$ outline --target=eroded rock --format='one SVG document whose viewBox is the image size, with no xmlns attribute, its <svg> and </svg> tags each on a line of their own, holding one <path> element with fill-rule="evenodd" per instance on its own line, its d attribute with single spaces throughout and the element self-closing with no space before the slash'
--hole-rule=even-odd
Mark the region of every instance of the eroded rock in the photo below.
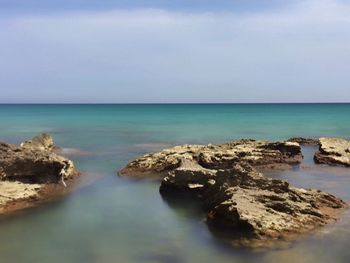
<svg viewBox="0 0 350 263">
<path fill-rule="evenodd" d="M 322 164 L 335 165 L 350 166 L 350 141 L 344 139 L 338 138 L 319 138 L 320 144 L 318 152 L 315 153 L 314 159 L 316 163 Z"/>
<path fill-rule="evenodd" d="M 5 143 L 0 143 L 0 214 L 10 211 L 22 208 L 21 204 L 23 203 L 25 207 L 29 207 L 31 204 L 30 200 L 38 200 L 46 198 L 40 192 L 49 185 L 58 185 L 56 186 L 50 186 L 50 189 L 65 188 L 66 184 L 65 182 L 78 174 L 72 161 L 61 156 L 53 152 L 54 146 L 52 138 L 49 134 L 42 134 L 22 143 L 18 146 Z M 55 194 L 46 190 L 46 196 Z M 8 207 L 12 205 L 13 209 Z"/>
<path fill-rule="evenodd" d="M 300 145 L 295 142 L 272 142 L 248 140 L 241 140 L 225 144 L 217 145 L 191 145 L 177 146 L 157 153 L 147 154 L 129 163 L 119 174 L 124 175 L 156 175 L 164 177 L 161 183 L 160 192 L 165 199 L 178 194 L 186 194 L 200 201 L 207 216 L 207 224 L 215 235 L 221 228 L 225 234 L 229 233 L 229 242 L 235 245 L 243 245 L 249 247 L 261 247 L 278 246 L 282 240 L 289 241 L 316 228 L 336 220 L 347 204 L 340 199 L 330 194 L 317 190 L 291 187 L 287 181 L 267 178 L 255 168 L 267 167 L 271 168 L 282 165 L 291 165 L 298 164 L 302 159 Z"/>
<path fill-rule="evenodd" d="M 202 201 L 203 207 L 207 214 L 207 222 L 211 230 L 224 229 L 230 231 L 239 231 L 241 235 L 232 234 L 230 242 L 235 245 L 242 245 L 252 247 L 276 246 L 278 242 L 291 240 L 300 235 L 335 220 L 346 204 L 340 199 L 330 194 L 316 190 L 291 187 L 286 181 L 267 178 L 248 164 L 244 163 L 237 164 L 231 169 L 212 170 L 200 167 L 195 164 L 189 165 L 186 160 L 180 167 L 170 172 L 168 176 L 164 178 L 161 184 L 160 191 L 165 198 L 169 195 L 176 193 L 192 193 L 194 197 Z"/>
<path fill-rule="evenodd" d="M 177 146 L 155 153 L 147 154 L 131 162 L 118 173 L 121 175 L 135 176 L 152 175 L 161 175 L 166 176 L 168 172 L 175 169 L 180 166 L 182 159 L 191 159 L 195 160 L 202 166 L 209 169 L 228 168 L 239 162 L 244 161 L 256 167 L 264 168 L 295 165 L 301 162 L 303 158 L 300 145 L 293 142 L 275 142 L 248 140 L 239 140 L 228 143 L 216 145 L 189 145 Z"/>
<path fill-rule="evenodd" d="M 58 182 L 63 177 L 64 179 L 74 175 L 76 173 L 73 162 L 53 152 L 52 153 L 53 141 L 50 135 L 44 133 L 43 135 L 34 137 L 32 140 L 24 142 L 18 148 L 17 146 L 4 143 L 0 143 L 0 176 L 2 180 L 15 180 L 19 181 L 44 183 L 51 182 Z"/>
</svg>

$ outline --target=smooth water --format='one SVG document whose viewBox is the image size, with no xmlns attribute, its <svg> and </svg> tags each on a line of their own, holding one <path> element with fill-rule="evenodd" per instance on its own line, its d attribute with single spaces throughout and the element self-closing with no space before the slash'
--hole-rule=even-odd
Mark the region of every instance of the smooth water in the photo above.
<svg viewBox="0 0 350 263">
<path fill-rule="evenodd" d="M 200 209 L 192 204 L 182 204 L 166 203 L 158 193 L 159 182 L 148 180 L 133 180 L 117 177 L 115 172 L 131 159 L 141 154 L 177 144 L 190 143 L 216 143 L 241 138 L 269 139 L 273 140 L 284 139 L 294 136 L 316 137 L 325 136 L 350 137 L 350 104 L 267 104 L 225 105 L 0 105 L 0 141 L 17 143 L 42 132 L 50 132 L 59 146 L 80 150 L 72 158 L 80 171 L 85 172 L 87 177 L 96 179 L 93 183 L 76 191 L 62 200 L 27 212 L 22 215 L 0 220 L 0 263 L 69 263 L 73 262 L 96 263 L 155 262 L 165 263 L 206 262 L 315 262 L 319 263 L 334 262 L 350 262 L 350 213 L 346 212 L 339 223 L 325 228 L 314 235 L 301 239 L 288 248 L 263 252 L 255 252 L 227 247 L 224 243 L 212 236 L 205 224 Z M 320 188 L 350 201 L 350 171 L 345 168 L 330 168 L 314 165 L 311 158 L 316 148 L 306 146 L 304 150 L 305 162 L 300 167 L 290 171 L 268 174 L 273 177 L 285 179 L 298 186 Z"/>
</svg>

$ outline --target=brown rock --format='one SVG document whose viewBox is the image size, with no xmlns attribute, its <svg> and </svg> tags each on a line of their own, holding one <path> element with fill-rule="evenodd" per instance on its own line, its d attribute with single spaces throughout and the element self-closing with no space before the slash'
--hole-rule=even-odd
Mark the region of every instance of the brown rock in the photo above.
<svg viewBox="0 0 350 263">
<path fill-rule="evenodd" d="M 186 193 L 200 201 L 207 216 L 207 224 L 215 235 L 220 228 L 227 235 L 229 242 L 235 245 L 242 245 L 250 247 L 257 247 L 278 246 L 282 240 L 289 241 L 320 226 L 336 220 L 343 208 L 348 207 L 342 200 L 330 194 L 316 190 L 304 189 L 292 187 L 285 181 L 267 178 L 256 170 L 256 168 L 299 164 L 303 157 L 299 143 L 293 142 L 274 142 L 247 140 L 240 140 L 224 144 L 216 145 L 190 145 L 178 146 L 155 153 L 147 154 L 129 163 L 125 168 L 120 171 L 120 175 L 137 176 L 151 175 L 164 177 L 159 190 L 166 200 L 171 194 Z"/>
<path fill-rule="evenodd" d="M 195 160 L 202 166 L 209 169 L 224 168 L 228 168 L 239 162 L 244 161 L 257 167 L 263 168 L 282 165 L 294 165 L 300 163 L 303 158 L 299 144 L 291 142 L 275 142 L 248 140 L 239 140 L 228 143 L 217 145 L 190 145 L 176 146 L 172 148 L 166 149 L 160 152 L 148 154 L 134 160 L 119 172 L 120 175 L 134 176 L 153 175 L 159 176 L 160 175 L 166 176 L 168 172 L 180 166 L 182 159 L 191 159 Z"/>
<path fill-rule="evenodd" d="M 45 135 L 34 137 L 32 140 L 22 143 L 20 147 L 4 143 L 0 143 L 0 177 L 4 180 L 15 180 L 20 181 L 41 183 L 50 182 L 58 182 L 63 177 L 64 179 L 72 176 L 76 173 L 73 162 L 51 151 L 53 144 L 51 136 L 44 134 Z"/>
<path fill-rule="evenodd" d="M 316 163 L 323 164 L 333 165 L 350 166 L 350 141 L 344 139 L 338 138 L 320 138 L 320 144 L 318 152 L 315 153 L 314 159 Z"/>
<path fill-rule="evenodd" d="M 61 156 L 53 152 L 54 144 L 51 136 L 47 134 L 43 134 L 23 143 L 19 146 L 12 145 L 5 143 L 0 143 L 0 214 L 6 214 L 32 206 L 47 199 L 51 198 L 59 193 L 67 192 L 66 186 L 72 181 L 73 177 L 78 174 L 72 161 Z"/>
<path fill-rule="evenodd" d="M 292 187 L 285 181 L 267 178 L 246 163 L 237 164 L 231 169 L 225 169 L 213 170 L 202 168 L 194 163 L 190 164 L 186 161 L 180 167 L 170 172 L 168 176 L 164 178 L 161 184 L 160 191 L 165 198 L 172 193 L 190 193 L 196 198 L 202 201 L 203 207 L 207 214 L 207 223 L 214 234 L 219 230 L 232 234 L 228 242 L 234 245 L 243 245 L 249 247 L 263 247 L 278 246 L 281 241 L 289 241 L 320 226 L 336 220 L 339 214 L 347 205 L 340 199 L 330 194 L 315 190 Z"/>
<path fill-rule="evenodd" d="M 54 147 L 53 139 L 52 138 L 50 134 L 44 133 L 34 137 L 30 140 L 24 141 L 26 142 L 21 143 L 20 147 L 23 148 L 31 149 L 46 150 L 51 151 Z"/>
</svg>

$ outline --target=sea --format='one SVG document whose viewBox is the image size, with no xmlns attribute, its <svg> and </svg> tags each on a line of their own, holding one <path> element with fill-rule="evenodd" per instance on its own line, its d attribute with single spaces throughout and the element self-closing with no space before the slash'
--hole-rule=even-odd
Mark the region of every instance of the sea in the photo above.
<svg viewBox="0 0 350 263">
<path fill-rule="evenodd" d="M 52 134 L 56 144 L 63 149 L 82 174 L 79 179 L 81 184 L 73 193 L 55 202 L 25 211 L 18 215 L 0 219 L 0 263 L 149 263 L 226 263 L 255 262 L 272 263 L 276 262 L 291 263 L 350 263 L 350 214 L 347 210 L 338 221 L 283 248 L 257 251 L 229 246 L 225 241 L 213 235 L 205 224 L 205 216 L 197 203 L 169 202 L 159 195 L 159 180 L 149 179 L 134 179 L 119 177 L 116 172 L 134 158 L 146 153 L 181 144 L 198 144 L 221 143 L 243 138 L 270 140 L 285 140 L 291 137 L 337 137 L 350 138 L 350 104 L 100 104 L 47 104 L 4 105 L 0 107 L 0 141 L 17 144 L 43 132 Z M 271 177 L 283 179 L 298 187 L 322 189 L 350 202 L 350 168 L 328 167 L 312 163 L 316 146 L 303 147 L 304 162 L 293 169 L 266 174 Z"/>
</svg>

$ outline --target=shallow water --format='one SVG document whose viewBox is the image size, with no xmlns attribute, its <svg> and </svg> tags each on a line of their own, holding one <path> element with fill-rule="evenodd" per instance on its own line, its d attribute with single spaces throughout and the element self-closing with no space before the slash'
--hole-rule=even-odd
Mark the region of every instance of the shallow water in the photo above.
<svg viewBox="0 0 350 263">
<path fill-rule="evenodd" d="M 174 263 L 197 262 L 328 262 L 350 262 L 350 251 L 348 247 L 350 240 L 350 213 L 346 211 L 340 222 L 326 228 L 314 235 L 301 239 L 286 249 L 263 252 L 255 252 L 227 247 L 219 240 L 213 237 L 205 225 L 201 211 L 193 203 L 184 205 L 165 202 L 158 193 L 159 181 L 141 180 L 136 181 L 115 176 L 115 172 L 129 160 L 148 151 L 154 151 L 172 145 L 186 143 L 216 143 L 241 138 L 272 139 L 285 139 L 292 136 L 350 136 L 350 104 L 306 104 L 268 105 L 34 105 L 0 105 L 0 140 L 16 143 L 42 132 L 50 132 L 58 145 L 65 147 L 80 170 L 97 179 L 94 183 L 57 202 L 27 212 L 22 215 L 0 221 L 0 263 L 65 262 L 103 263 L 130 262 L 165 262 Z M 320 188 L 350 201 L 350 170 L 316 165 L 311 161 L 315 147 L 305 147 L 303 151 L 305 156 L 305 163 L 293 170 L 268 174 L 273 177 L 285 179 L 295 186 Z"/>
</svg>

